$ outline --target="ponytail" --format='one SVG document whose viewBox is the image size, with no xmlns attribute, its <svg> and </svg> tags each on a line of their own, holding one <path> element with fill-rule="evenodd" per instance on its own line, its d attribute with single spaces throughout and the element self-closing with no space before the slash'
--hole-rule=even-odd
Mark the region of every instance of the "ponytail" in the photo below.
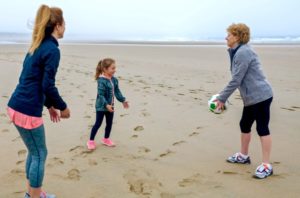
<svg viewBox="0 0 300 198">
<path fill-rule="evenodd" d="M 28 52 L 31 54 L 35 53 L 34 52 L 40 45 L 46 36 L 48 36 L 52 34 L 56 25 L 62 25 L 64 21 L 63 17 L 63 13 L 61 9 L 60 8 L 50 7 L 46 5 L 41 5 L 37 12 L 36 19 L 35 17 L 35 22 L 32 37 L 32 42 Z"/>
<path fill-rule="evenodd" d="M 95 79 L 96 81 L 103 72 L 102 69 L 102 60 L 100 60 L 96 68 L 95 77 Z"/>
<path fill-rule="evenodd" d="M 37 12 L 37 15 L 36 15 L 34 28 L 32 36 L 32 43 L 30 48 L 29 51 L 30 54 L 33 54 L 34 52 L 40 45 L 45 36 L 45 30 L 48 22 L 49 22 L 51 14 L 51 10 L 50 10 L 49 6 L 45 5 L 41 5 Z"/>
</svg>

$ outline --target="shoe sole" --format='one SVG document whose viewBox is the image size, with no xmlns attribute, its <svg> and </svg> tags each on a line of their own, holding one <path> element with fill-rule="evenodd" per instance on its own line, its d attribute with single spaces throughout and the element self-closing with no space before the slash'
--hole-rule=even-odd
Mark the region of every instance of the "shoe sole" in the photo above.
<svg viewBox="0 0 300 198">
<path fill-rule="evenodd" d="M 241 162 L 231 161 L 227 159 L 226 162 L 234 164 L 251 164 L 251 161 L 243 162 L 244 163 Z"/>
<path fill-rule="evenodd" d="M 116 145 L 110 145 L 103 143 L 102 144 L 108 147 L 116 147 Z"/>
</svg>

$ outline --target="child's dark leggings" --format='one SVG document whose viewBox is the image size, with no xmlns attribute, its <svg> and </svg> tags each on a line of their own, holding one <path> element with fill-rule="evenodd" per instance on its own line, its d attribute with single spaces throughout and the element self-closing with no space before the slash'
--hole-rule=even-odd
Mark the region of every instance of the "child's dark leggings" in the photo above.
<svg viewBox="0 0 300 198">
<path fill-rule="evenodd" d="M 109 139 L 111 131 L 113 122 L 113 119 L 114 113 L 113 113 L 106 111 L 97 111 L 96 114 L 96 121 L 91 131 L 90 140 L 94 140 L 97 133 L 99 129 L 100 128 L 103 121 L 105 115 L 106 120 L 105 135 L 104 137 Z"/>
</svg>

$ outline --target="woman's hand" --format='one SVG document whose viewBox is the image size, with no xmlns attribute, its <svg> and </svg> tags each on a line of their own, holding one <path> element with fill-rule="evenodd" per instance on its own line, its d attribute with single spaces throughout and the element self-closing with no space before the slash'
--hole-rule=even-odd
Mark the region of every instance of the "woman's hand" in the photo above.
<svg viewBox="0 0 300 198">
<path fill-rule="evenodd" d="M 50 116 L 51 121 L 55 123 L 60 122 L 60 118 L 58 110 L 57 110 L 53 107 L 52 107 L 48 109 Z"/>
<path fill-rule="evenodd" d="M 113 111 L 114 113 L 114 107 L 111 105 L 106 105 L 107 110 L 112 113 Z"/>
<path fill-rule="evenodd" d="M 122 103 L 124 108 L 127 109 L 129 108 L 129 103 L 130 102 L 126 101 Z"/>
<path fill-rule="evenodd" d="M 64 119 L 70 118 L 70 112 L 69 108 L 64 109 L 66 110 L 60 111 L 60 117 Z"/>
<path fill-rule="evenodd" d="M 225 108 L 225 104 L 222 102 L 216 99 L 216 100 L 213 101 L 216 102 L 217 102 L 217 108 L 215 109 L 220 110 L 224 110 Z"/>
</svg>

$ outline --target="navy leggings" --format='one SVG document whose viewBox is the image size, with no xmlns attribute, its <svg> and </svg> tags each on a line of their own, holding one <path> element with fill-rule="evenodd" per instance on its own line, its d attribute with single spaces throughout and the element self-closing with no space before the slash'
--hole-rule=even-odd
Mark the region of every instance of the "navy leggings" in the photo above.
<svg viewBox="0 0 300 198">
<path fill-rule="evenodd" d="M 90 140 L 94 140 L 97 133 L 99 129 L 100 128 L 103 121 L 105 115 L 106 120 L 105 135 L 104 137 L 109 139 L 111 131 L 113 122 L 113 118 L 114 114 L 112 111 L 112 113 L 107 111 L 97 111 L 96 114 L 96 121 L 94 125 L 91 130 Z"/>
</svg>

